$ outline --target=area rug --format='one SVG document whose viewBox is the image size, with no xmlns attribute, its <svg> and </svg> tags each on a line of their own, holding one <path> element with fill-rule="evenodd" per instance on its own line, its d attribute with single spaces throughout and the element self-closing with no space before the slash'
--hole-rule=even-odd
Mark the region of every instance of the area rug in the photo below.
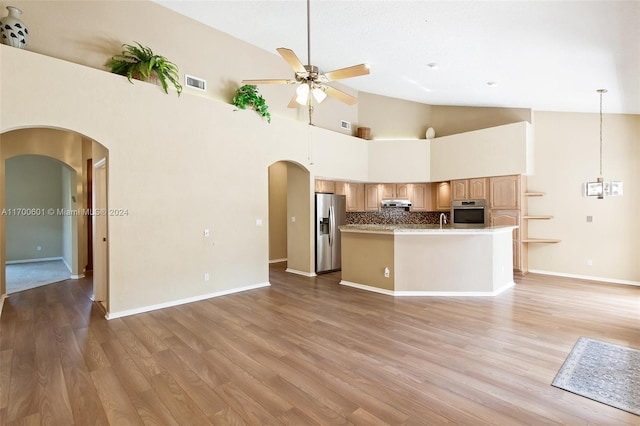
<svg viewBox="0 0 640 426">
<path fill-rule="evenodd" d="M 580 337 L 552 383 L 556 387 L 640 416 L 640 350 L 584 337 Z"/>
</svg>

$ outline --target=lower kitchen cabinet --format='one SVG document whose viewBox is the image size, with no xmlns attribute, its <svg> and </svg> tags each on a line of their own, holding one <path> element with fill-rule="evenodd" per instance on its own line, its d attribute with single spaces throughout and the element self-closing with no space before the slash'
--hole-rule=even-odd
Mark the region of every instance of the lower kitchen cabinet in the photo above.
<svg viewBox="0 0 640 426">
<path fill-rule="evenodd" d="M 518 228 L 513 230 L 512 240 L 513 242 L 513 267 L 515 271 L 527 272 L 527 266 L 526 253 L 523 253 L 521 242 L 521 231 L 520 227 L 521 223 L 521 210 L 512 210 L 492 209 L 490 212 L 490 226 L 518 226 Z"/>
</svg>

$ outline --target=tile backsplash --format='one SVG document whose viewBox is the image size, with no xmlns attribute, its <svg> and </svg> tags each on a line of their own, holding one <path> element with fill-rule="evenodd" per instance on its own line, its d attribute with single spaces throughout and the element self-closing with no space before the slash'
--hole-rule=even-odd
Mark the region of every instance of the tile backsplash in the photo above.
<svg viewBox="0 0 640 426">
<path fill-rule="evenodd" d="M 413 212 L 407 211 L 403 208 L 385 208 L 380 211 L 373 212 L 346 212 L 346 223 L 349 224 L 439 224 L 440 213 L 445 213 L 448 223 L 449 221 L 450 212 Z"/>
</svg>

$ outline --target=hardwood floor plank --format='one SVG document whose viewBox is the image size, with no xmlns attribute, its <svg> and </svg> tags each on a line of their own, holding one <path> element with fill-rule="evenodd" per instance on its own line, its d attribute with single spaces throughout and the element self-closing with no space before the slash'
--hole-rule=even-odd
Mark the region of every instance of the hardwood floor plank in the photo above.
<svg viewBox="0 0 640 426">
<path fill-rule="evenodd" d="M 203 381 L 194 371 L 181 361 L 176 354 L 169 350 L 156 352 L 154 356 L 162 367 L 166 370 L 181 388 L 188 394 L 195 404 L 206 416 L 210 416 L 223 409 L 225 405 L 215 392 L 213 388 Z"/>
<path fill-rule="evenodd" d="M 106 367 L 98 370 L 95 370 L 90 373 L 108 419 L 110 424 L 115 425 L 142 425 L 143 423 L 135 408 L 118 378 L 111 367 Z"/>
<path fill-rule="evenodd" d="M 151 381 L 152 387 L 157 394 L 159 398 L 168 409 L 175 420 L 180 424 L 208 424 L 207 416 L 204 414 L 193 400 L 187 393 L 171 376 L 168 372 L 162 371 L 161 373 L 153 377 Z"/>
<path fill-rule="evenodd" d="M 70 280 L 10 295 L 0 318 L 0 424 L 101 424 L 326 425 L 353 424 L 430 425 L 460 424 L 465 425 L 639 425 L 637 416 L 554 387 L 550 384 L 580 335 L 640 348 L 640 288 L 531 274 L 516 278 L 516 286 L 495 297 L 391 297 L 339 285 L 340 272 L 310 278 L 286 273 L 284 264 L 270 265 L 270 287 L 258 289 L 109 321 L 91 299 L 91 280 Z"/>
<path fill-rule="evenodd" d="M 6 409 L 8 405 L 9 399 L 9 384 L 11 380 L 11 367 L 13 359 L 13 351 L 10 349 L 0 351 L 0 410 Z"/>
</svg>

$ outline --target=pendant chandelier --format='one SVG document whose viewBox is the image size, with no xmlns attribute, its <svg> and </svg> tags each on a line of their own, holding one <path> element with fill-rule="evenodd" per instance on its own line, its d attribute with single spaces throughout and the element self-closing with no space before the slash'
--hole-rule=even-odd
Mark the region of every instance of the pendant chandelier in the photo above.
<svg viewBox="0 0 640 426">
<path fill-rule="evenodd" d="M 618 196 L 622 195 L 623 189 L 623 183 L 620 181 L 605 181 L 603 174 L 603 132 L 602 128 L 603 120 L 603 114 L 602 110 L 603 100 L 603 94 L 607 93 L 607 89 L 598 89 L 597 91 L 600 97 L 600 116 L 599 114 L 600 121 L 599 146 L 600 150 L 599 153 L 600 161 L 599 176 L 595 182 L 587 182 L 585 185 L 585 195 L 597 197 L 599 200 L 609 196 Z"/>
</svg>

